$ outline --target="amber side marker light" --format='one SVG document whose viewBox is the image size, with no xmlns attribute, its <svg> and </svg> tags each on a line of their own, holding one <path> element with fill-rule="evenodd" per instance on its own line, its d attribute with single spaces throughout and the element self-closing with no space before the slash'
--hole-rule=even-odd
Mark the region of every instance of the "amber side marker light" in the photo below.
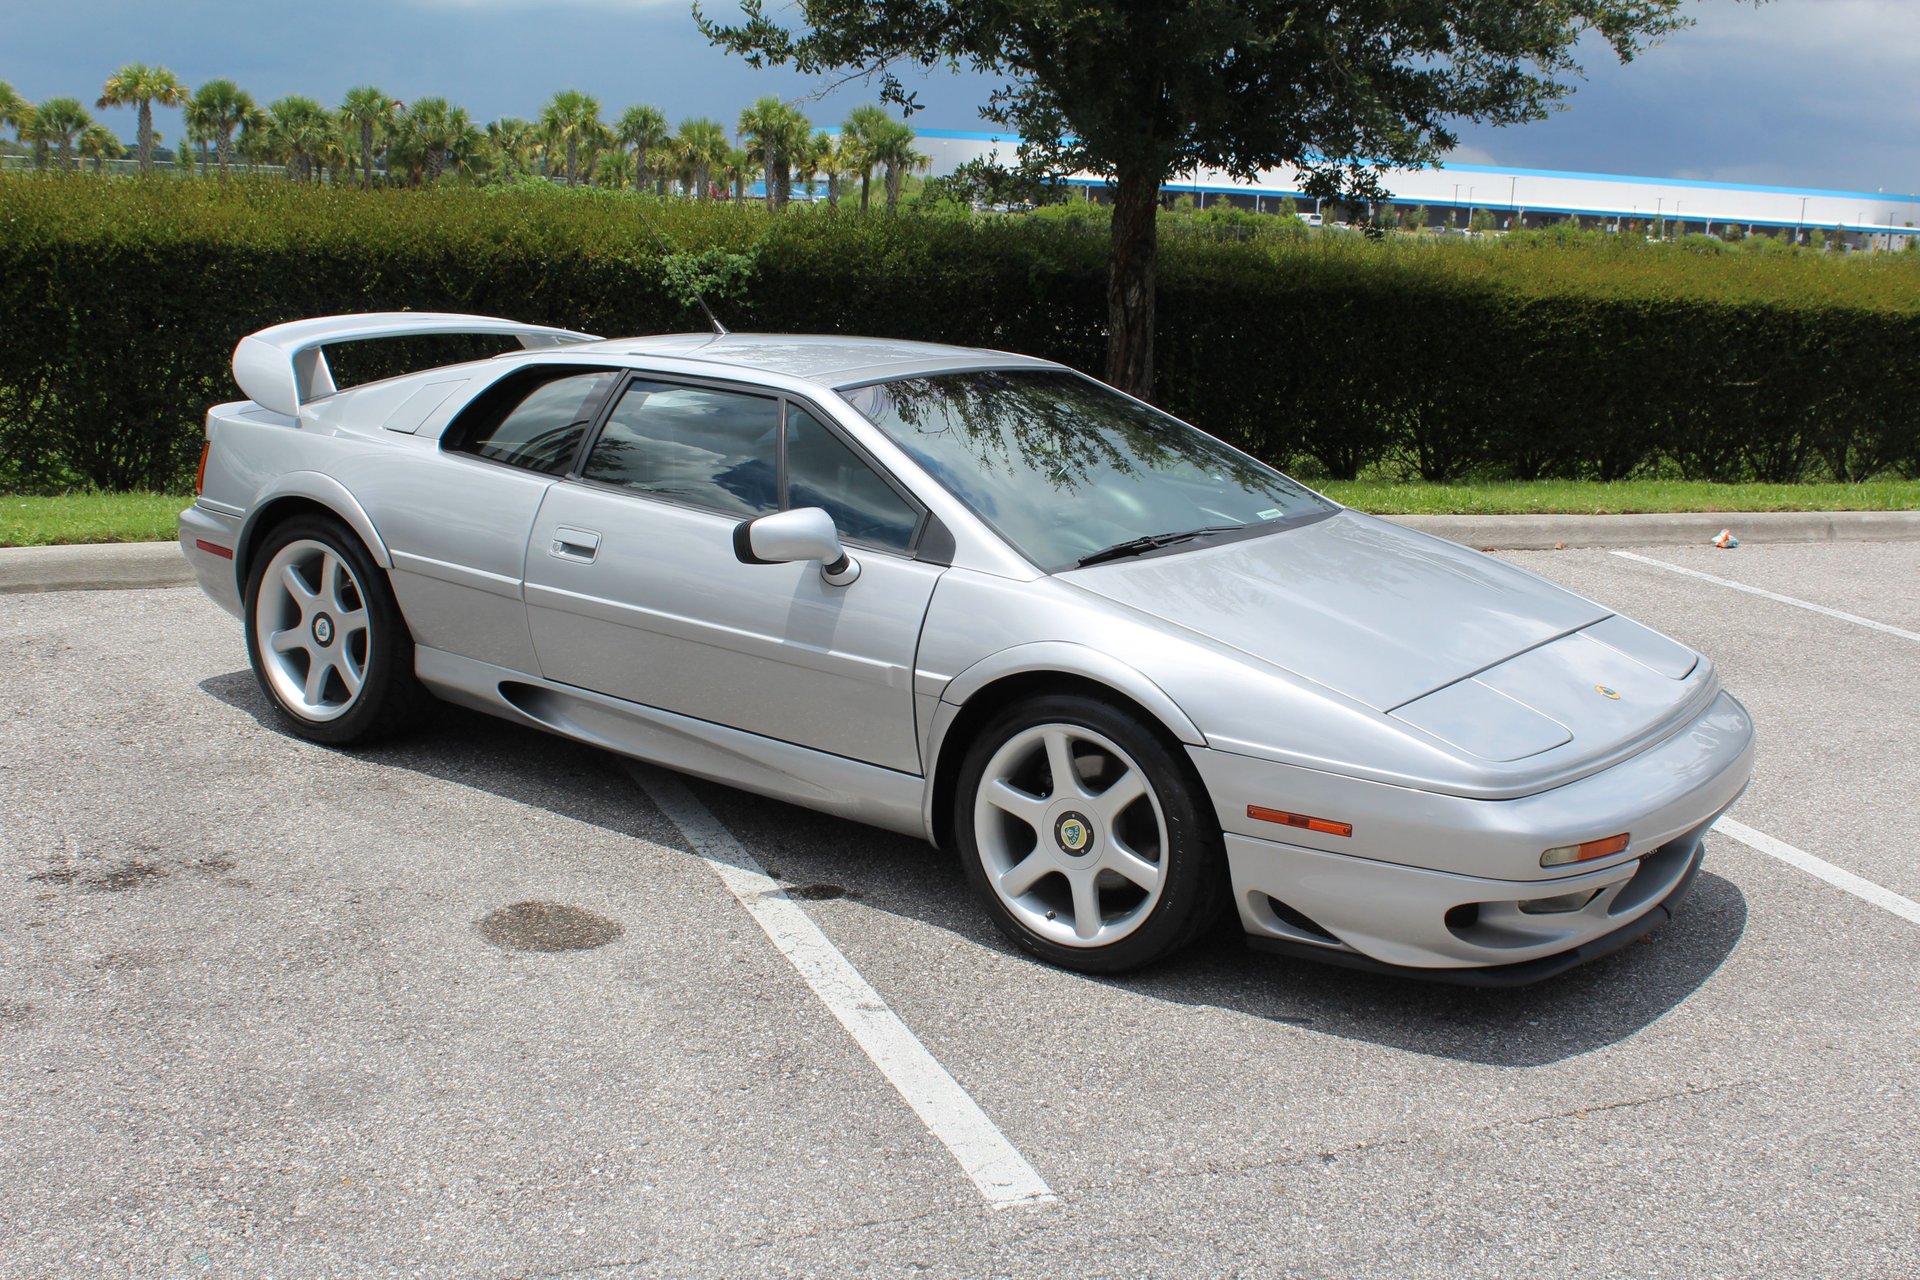
<svg viewBox="0 0 1920 1280">
<path fill-rule="evenodd" d="M 1249 818 L 1341 837 L 1351 837 L 1353 830 L 1352 824 L 1249 804 L 1246 811 Z"/>
<path fill-rule="evenodd" d="M 196 497 L 202 493 L 204 488 L 204 479 L 211 447 L 211 441 L 204 442 L 196 473 L 195 486 Z"/>
<path fill-rule="evenodd" d="M 1622 833 L 1614 836 L 1575 845 L 1560 846 L 1544 851 L 1540 859 L 1540 866 L 1547 867 L 1565 865 L 1607 857 L 1625 851 L 1630 845 L 1630 834 Z"/>
</svg>

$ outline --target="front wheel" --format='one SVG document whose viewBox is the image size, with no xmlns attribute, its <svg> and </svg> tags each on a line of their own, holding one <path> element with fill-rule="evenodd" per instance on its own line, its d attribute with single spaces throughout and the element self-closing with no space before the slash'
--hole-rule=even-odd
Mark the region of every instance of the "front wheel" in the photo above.
<svg viewBox="0 0 1920 1280">
<path fill-rule="evenodd" d="M 414 649 L 411 637 L 383 575 L 351 531 L 330 518 L 302 515 L 273 528 L 253 557 L 245 596 L 248 654 L 259 685 L 289 728 L 302 737 L 331 745 L 349 745 L 384 738 L 414 720 L 427 698 L 413 673 Z"/>
<path fill-rule="evenodd" d="M 1120 708 L 1086 696 L 1052 695 L 1016 705 L 996 716 L 970 746 L 958 784 L 954 828 L 973 888 L 1003 932 L 1021 948 L 1056 965 L 1087 972 L 1113 973 L 1145 965 L 1188 944 L 1218 913 L 1223 862 L 1218 828 L 1199 782 L 1163 737 Z"/>
</svg>

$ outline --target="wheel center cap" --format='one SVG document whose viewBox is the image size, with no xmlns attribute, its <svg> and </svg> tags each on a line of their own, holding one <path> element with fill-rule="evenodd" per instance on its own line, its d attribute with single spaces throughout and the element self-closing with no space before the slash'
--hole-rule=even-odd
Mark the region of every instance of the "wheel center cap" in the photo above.
<svg viewBox="0 0 1920 1280">
<path fill-rule="evenodd" d="M 334 624 L 330 616 L 325 613 L 320 613 L 314 618 L 311 628 L 312 634 L 317 644 L 324 646 L 331 644 L 334 634 Z"/>
<path fill-rule="evenodd" d="M 1081 813 L 1069 810 L 1061 814 L 1054 824 L 1053 833 L 1058 847 L 1064 854 L 1077 857 L 1086 854 L 1092 847 L 1094 840 L 1094 832 L 1089 819 Z"/>
</svg>

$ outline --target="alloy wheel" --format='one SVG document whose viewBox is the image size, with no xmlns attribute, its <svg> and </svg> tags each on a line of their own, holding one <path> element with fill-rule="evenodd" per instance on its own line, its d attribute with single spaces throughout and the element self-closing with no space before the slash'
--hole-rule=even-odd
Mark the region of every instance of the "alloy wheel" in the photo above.
<svg viewBox="0 0 1920 1280">
<path fill-rule="evenodd" d="M 1153 911 L 1166 882 L 1168 839 L 1165 812 L 1144 769 L 1112 740 L 1082 725 L 1046 722 L 1020 730 L 999 746 L 987 763 L 975 794 L 973 821 L 975 841 L 989 887 L 1015 919 L 1034 935 L 1069 948 L 1105 947 L 1135 932 Z"/>
</svg>

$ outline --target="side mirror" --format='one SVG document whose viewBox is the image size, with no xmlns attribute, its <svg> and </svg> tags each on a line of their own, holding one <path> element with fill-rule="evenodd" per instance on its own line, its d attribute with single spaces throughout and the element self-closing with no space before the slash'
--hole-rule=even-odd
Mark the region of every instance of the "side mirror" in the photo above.
<svg viewBox="0 0 1920 1280">
<path fill-rule="evenodd" d="M 778 564 L 812 560 L 821 562 L 822 578 L 831 585 L 846 586 L 858 578 L 861 566 L 844 550 L 831 517 L 820 507 L 803 507 L 770 514 L 742 522 L 733 529 L 733 545 L 736 558 L 743 564 Z"/>
</svg>

